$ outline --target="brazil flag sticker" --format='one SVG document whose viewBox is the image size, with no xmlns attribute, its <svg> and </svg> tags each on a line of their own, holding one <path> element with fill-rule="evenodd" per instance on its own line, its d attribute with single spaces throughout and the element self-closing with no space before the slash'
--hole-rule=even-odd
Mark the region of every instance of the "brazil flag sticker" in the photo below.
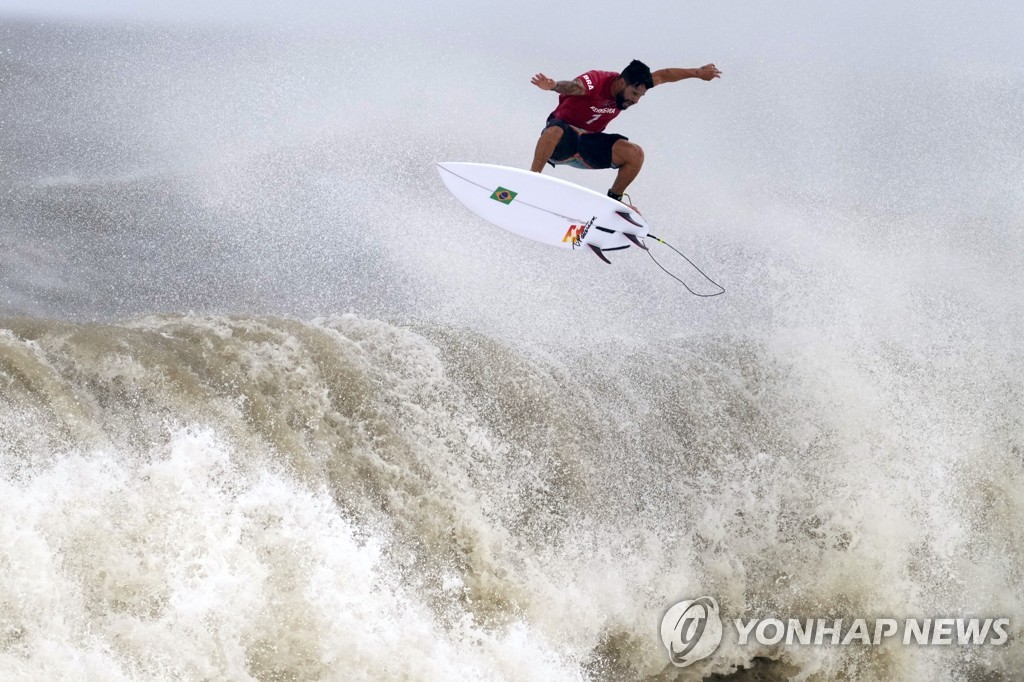
<svg viewBox="0 0 1024 682">
<path fill-rule="evenodd" d="M 490 196 L 491 199 L 495 200 L 507 205 L 511 203 L 517 195 L 517 193 L 503 187 L 499 186 Z"/>
</svg>

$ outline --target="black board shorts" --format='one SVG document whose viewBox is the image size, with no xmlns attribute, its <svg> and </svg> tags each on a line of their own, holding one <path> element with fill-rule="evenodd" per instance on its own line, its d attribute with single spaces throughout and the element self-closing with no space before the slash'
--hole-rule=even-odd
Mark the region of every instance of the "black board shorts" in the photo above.
<svg viewBox="0 0 1024 682">
<path fill-rule="evenodd" d="M 545 129 L 554 126 L 563 129 L 563 135 L 548 161 L 552 165 L 568 165 L 585 169 L 595 169 L 618 168 L 612 162 L 612 148 L 616 141 L 629 139 L 622 135 L 603 133 L 591 133 L 575 127 L 557 118 L 549 117 Z"/>
</svg>

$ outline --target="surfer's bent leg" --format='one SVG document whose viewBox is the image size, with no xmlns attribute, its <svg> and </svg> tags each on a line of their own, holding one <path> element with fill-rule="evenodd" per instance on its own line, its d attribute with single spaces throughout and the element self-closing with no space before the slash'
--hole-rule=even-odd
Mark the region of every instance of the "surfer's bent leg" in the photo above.
<svg viewBox="0 0 1024 682">
<path fill-rule="evenodd" d="M 542 133 L 537 143 L 534 159 L 531 167 L 531 171 L 536 172 L 542 172 L 544 165 L 552 155 L 562 138 L 564 133 L 563 129 L 557 126 L 548 126 Z"/>
<path fill-rule="evenodd" d="M 638 145 L 623 139 L 616 141 L 612 148 L 612 162 L 618 169 L 618 173 L 610 191 L 618 195 L 623 194 L 630 183 L 637 177 L 644 162 L 644 153 L 642 148 Z"/>
</svg>

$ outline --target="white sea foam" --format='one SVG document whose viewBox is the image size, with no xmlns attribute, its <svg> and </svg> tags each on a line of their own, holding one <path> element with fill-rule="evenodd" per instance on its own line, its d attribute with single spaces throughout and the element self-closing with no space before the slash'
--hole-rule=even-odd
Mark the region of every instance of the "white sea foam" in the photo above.
<svg viewBox="0 0 1024 682">
<path fill-rule="evenodd" d="M 883 373 L 849 348 L 829 355 L 797 345 L 667 343 L 638 348 L 597 370 L 585 356 L 560 361 L 452 329 L 423 330 L 426 336 L 354 315 L 308 323 L 271 319 L 151 318 L 120 327 L 10 323 L 0 345 L 5 386 L 3 456 L 3 667 L 22 677 L 61 676 L 83 664 L 92 678 L 183 678 L 413 679 L 574 679 L 655 674 L 668 664 L 652 629 L 666 606 L 687 595 L 711 593 L 732 613 L 925 617 L 960 611 L 994 617 L 1021 610 L 1015 547 L 1023 510 L 1012 423 L 999 401 L 982 406 L 993 430 L 970 430 L 974 412 L 959 415 L 961 378 L 950 371 L 929 400 L 907 403 L 902 385 L 918 371 L 895 365 Z M 806 674 L 940 676 L 962 665 L 1003 668 L 1020 653 L 1015 643 L 995 650 L 849 649 L 809 648 L 786 651 L 785 664 Z M 724 672 L 772 651 L 727 640 L 698 670 Z M 941 409 L 948 425 L 929 436 L 928 424 Z M 661 374 L 636 374 L 652 358 L 660 358 Z M 971 374 L 972 381 L 998 385 L 999 378 Z"/>
</svg>

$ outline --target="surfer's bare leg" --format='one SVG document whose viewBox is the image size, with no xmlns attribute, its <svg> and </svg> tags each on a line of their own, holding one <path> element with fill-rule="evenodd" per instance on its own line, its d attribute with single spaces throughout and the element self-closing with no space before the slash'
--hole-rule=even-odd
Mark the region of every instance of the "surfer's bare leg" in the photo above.
<svg viewBox="0 0 1024 682">
<path fill-rule="evenodd" d="M 532 166 L 531 171 L 540 173 L 562 138 L 564 132 L 560 127 L 554 126 L 550 126 L 543 131 L 538 141 Z"/>
<path fill-rule="evenodd" d="M 610 191 L 620 196 L 626 189 L 639 173 L 644 161 L 644 152 L 640 146 L 626 140 L 617 140 L 612 148 L 612 163 L 618 167 L 618 173 Z"/>
</svg>

